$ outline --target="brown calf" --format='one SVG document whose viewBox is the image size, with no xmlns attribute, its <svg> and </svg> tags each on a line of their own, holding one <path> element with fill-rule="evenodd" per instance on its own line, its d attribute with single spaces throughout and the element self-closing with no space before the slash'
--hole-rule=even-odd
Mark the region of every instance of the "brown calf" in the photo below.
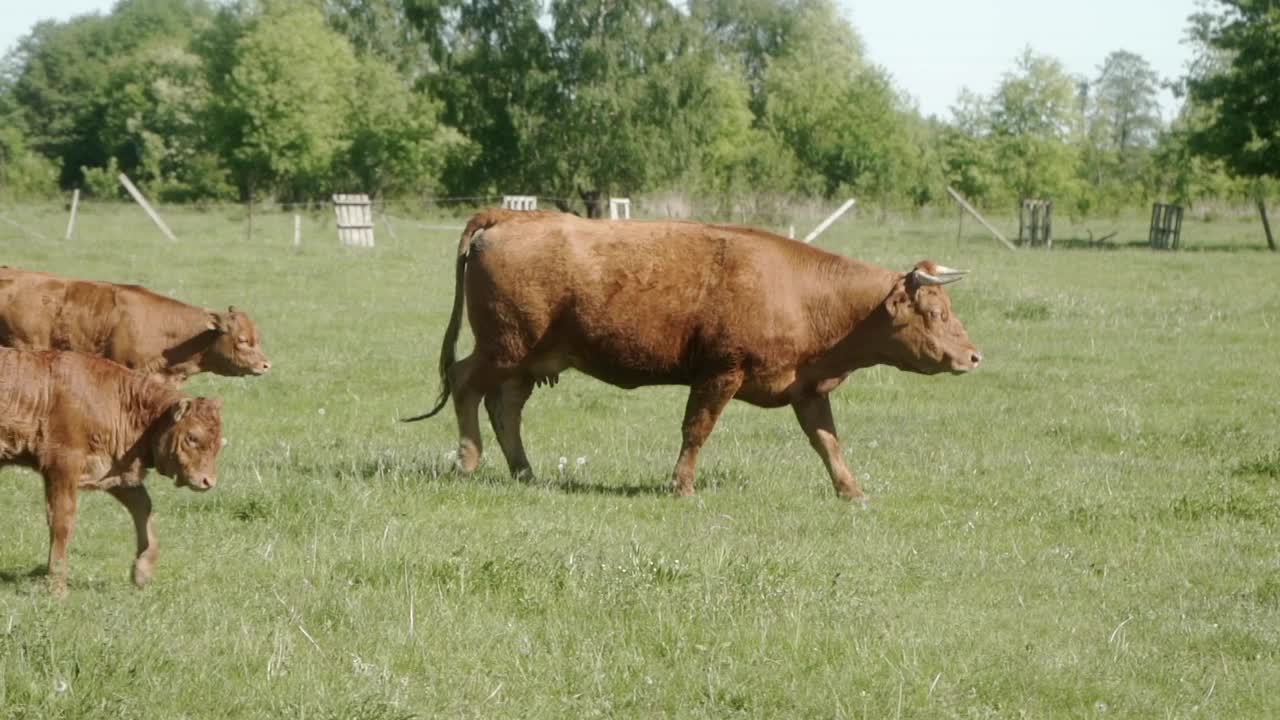
<svg viewBox="0 0 1280 720">
<path fill-rule="evenodd" d="M 232 307 L 226 312 L 216 312 L 183 303 L 135 285 L 69 279 L 45 273 L 0 266 L 0 345 L 27 350 L 69 350 L 101 356 L 179 387 L 193 374 L 206 371 L 228 376 L 261 375 L 271 367 L 262 349 L 256 327 L 246 314 Z"/>
<path fill-rule="evenodd" d="M 149 467 L 193 490 L 206 491 L 216 483 L 215 460 L 221 445 L 220 400 L 189 396 L 107 360 L 71 352 L 49 351 L 31 352 L 0 348 L 0 466 L 17 465 L 33 468 L 43 476 L 50 537 L 48 566 L 51 589 L 59 596 L 66 593 L 66 549 L 74 527 L 78 489 L 105 490 L 127 507 L 135 524 L 137 547 L 132 580 L 141 587 L 150 579 L 157 554 L 150 499 L 142 481 Z"/>
</svg>

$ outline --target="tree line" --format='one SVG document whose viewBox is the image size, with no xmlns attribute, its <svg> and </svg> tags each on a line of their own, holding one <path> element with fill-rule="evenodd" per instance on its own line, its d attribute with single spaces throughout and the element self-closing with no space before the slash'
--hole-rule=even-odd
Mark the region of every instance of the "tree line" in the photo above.
<svg viewBox="0 0 1280 720">
<path fill-rule="evenodd" d="M 1184 78 L 1160 78 L 1143 57 L 1118 49 L 1089 77 L 1072 76 L 1056 58 L 1025 48 L 993 89 L 959 91 L 949 120 L 923 116 L 886 70 L 868 61 L 857 32 L 830 0 L 132 0 L 120 0 L 110 13 L 37 24 L 0 64 L 0 197 L 45 196 L 77 186 L 99 197 L 117 195 L 116 174 L 123 170 L 161 201 L 311 200 L 345 189 L 385 196 L 533 194 L 570 198 L 597 193 L 624 195 L 674 191 L 731 206 L 773 198 L 858 196 L 866 205 L 919 206 L 942 200 L 948 184 L 984 206 L 1012 203 L 1023 197 L 1049 197 L 1072 212 L 1087 213 L 1162 199 L 1180 202 L 1255 194 L 1276 170 L 1280 91 L 1280 4 L 1270 0 L 1225 0 L 1187 20 L 1195 57 Z M 1176 118 L 1162 119 L 1157 95 L 1170 86 L 1182 101 Z"/>
</svg>

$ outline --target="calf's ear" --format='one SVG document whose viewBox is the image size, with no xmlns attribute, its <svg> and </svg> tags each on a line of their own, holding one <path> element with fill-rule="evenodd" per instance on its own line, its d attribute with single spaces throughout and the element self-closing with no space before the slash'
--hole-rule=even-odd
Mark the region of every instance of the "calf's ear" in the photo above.
<svg viewBox="0 0 1280 720">
<path fill-rule="evenodd" d="M 209 321 L 207 326 L 209 330 L 215 330 L 222 333 L 230 333 L 232 325 L 232 313 L 225 313 L 209 312 Z"/>
<path fill-rule="evenodd" d="M 193 402 L 193 398 L 184 398 L 173 405 L 171 409 L 172 418 L 174 422 L 180 421 L 187 413 L 191 409 Z"/>
</svg>

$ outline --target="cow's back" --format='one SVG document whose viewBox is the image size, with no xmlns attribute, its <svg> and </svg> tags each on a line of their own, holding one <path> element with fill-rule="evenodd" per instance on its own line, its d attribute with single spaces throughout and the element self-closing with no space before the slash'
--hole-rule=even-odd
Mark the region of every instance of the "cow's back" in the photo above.
<svg viewBox="0 0 1280 720">
<path fill-rule="evenodd" d="M 491 342 L 495 347 L 516 342 L 547 358 L 547 372 L 565 364 L 622 386 L 668 382 L 687 382 L 708 364 L 736 361 L 744 353 L 757 353 L 762 361 L 792 362 L 804 349 L 804 297 L 813 277 L 795 271 L 799 263 L 844 260 L 782 238 L 738 228 L 683 222 L 588 221 L 566 216 L 505 219 L 472 239 L 466 287 L 471 323 L 478 343 Z"/>
<path fill-rule="evenodd" d="M 176 395 L 176 391 L 148 381 L 146 377 L 105 359 L 80 353 L 52 350 L 26 351 L 0 347 L 0 459 L 28 463 L 35 461 L 32 455 L 52 442 L 65 444 L 58 453 L 74 449 L 87 450 L 89 438 L 100 443 L 134 420 L 129 414 L 138 410 L 136 403 L 157 394 Z M 55 437 L 52 425 L 58 426 Z"/>
<path fill-rule="evenodd" d="M 53 379 L 54 352 L 29 352 L 0 347 L 0 461 L 14 461 L 25 464 L 33 464 L 43 430 L 43 423 L 50 413 L 56 388 Z"/>
<path fill-rule="evenodd" d="M 52 347 L 54 324 L 60 312 L 65 298 L 68 282 L 56 276 L 13 268 L 0 268 L 0 345 L 24 349 L 42 349 Z"/>
</svg>

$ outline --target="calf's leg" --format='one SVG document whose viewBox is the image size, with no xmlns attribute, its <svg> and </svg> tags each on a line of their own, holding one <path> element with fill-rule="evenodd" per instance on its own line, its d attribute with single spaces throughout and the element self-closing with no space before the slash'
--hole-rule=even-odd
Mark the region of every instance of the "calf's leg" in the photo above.
<svg viewBox="0 0 1280 720">
<path fill-rule="evenodd" d="M 66 574 L 66 552 L 74 529 L 77 504 L 77 487 L 78 473 L 64 466 L 58 466 L 45 469 L 43 473 L 46 499 L 47 518 L 50 541 L 48 561 L 48 580 L 51 592 L 61 598 L 67 594 Z"/>
<path fill-rule="evenodd" d="M 520 376 L 506 381 L 484 396 L 484 401 L 493 429 L 513 477 L 532 479 L 533 474 L 524 449 L 520 432 L 522 410 L 534 388 L 534 382 L 526 376 Z"/>
<path fill-rule="evenodd" d="M 831 478 L 836 493 L 843 498 L 854 500 L 866 499 L 856 480 L 845 464 L 836 432 L 829 397 L 825 395 L 816 395 L 798 401 L 793 404 L 795 414 L 810 443 L 822 459 Z"/>
<path fill-rule="evenodd" d="M 135 526 L 136 544 L 136 557 L 132 570 L 132 579 L 139 588 L 145 586 L 151 578 L 158 553 L 157 542 L 153 524 L 152 504 L 145 486 L 111 488 L 107 491 L 116 499 L 123 504 L 130 514 Z"/>
<path fill-rule="evenodd" d="M 743 376 L 736 371 L 703 379 L 692 385 L 682 425 L 682 448 L 673 473 L 672 488 L 677 496 L 685 497 L 694 495 L 695 467 L 698 453 L 725 407 L 741 387 Z"/>
</svg>

